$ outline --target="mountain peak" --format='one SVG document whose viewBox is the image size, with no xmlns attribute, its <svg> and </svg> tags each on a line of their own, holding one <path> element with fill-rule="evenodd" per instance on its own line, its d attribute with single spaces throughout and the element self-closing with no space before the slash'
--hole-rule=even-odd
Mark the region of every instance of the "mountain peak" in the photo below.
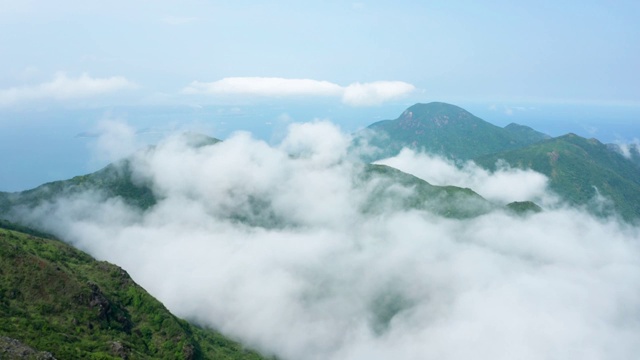
<svg viewBox="0 0 640 360">
<path fill-rule="evenodd" d="M 474 119 L 480 120 L 465 110 L 457 106 L 441 102 L 433 102 L 429 103 L 418 103 L 405 110 L 397 120 L 401 124 L 433 124 L 438 127 L 440 127 L 456 123 L 462 121 L 468 121 Z"/>
<path fill-rule="evenodd" d="M 374 160 L 396 155 L 402 148 L 406 147 L 438 154 L 455 159 L 471 159 L 475 157 L 515 148 L 533 143 L 549 137 L 525 126 L 512 126 L 505 129 L 492 124 L 457 106 L 441 102 L 418 103 L 408 108 L 395 120 L 383 120 L 368 126 L 368 145 L 381 149 Z"/>
</svg>

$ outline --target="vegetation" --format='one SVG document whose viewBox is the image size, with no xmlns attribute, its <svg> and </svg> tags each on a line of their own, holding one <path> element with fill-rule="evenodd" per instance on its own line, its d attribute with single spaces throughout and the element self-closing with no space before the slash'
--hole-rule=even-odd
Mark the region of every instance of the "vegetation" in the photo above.
<svg viewBox="0 0 640 360">
<path fill-rule="evenodd" d="M 514 136 L 519 139 L 521 143 L 529 144 L 533 144 L 541 141 L 550 139 L 552 136 L 536 131 L 530 127 L 514 123 L 512 123 L 503 128 L 508 132 L 509 132 Z"/>
<path fill-rule="evenodd" d="M 627 158 L 632 161 L 635 165 L 640 166 L 640 144 L 632 143 L 633 144 L 628 144 L 626 148 L 627 152 L 628 153 L 624 154 L 623 150 L 623 146 L 616 144 L 607 144 L 607 147 L 612 150 L 621 154 L 621 155 L 626 155 Z"/>
<path fill-rule="evenodd" d="M 53 200 L 58 197 L 74 195 L 87 191 L 95 191 L 106 198 L 113 197 L 120 197 L 131 205 L 144 209 L 151 207 L 157 202 L 150 186 L 134 178 L 130 159 L 125 159 L 118 162 L 111 164 L 100 170 L 91 174 L 73 177 L 72 179 L 47 183 L 33 189 L 17 193 L 5 194 L 4 202 L 0 203 L 0 210 L 6 210 L 16 205 L 29 207 L 33 207 L 44 202 Z"/>
<path fill-rule="evenodd" d="M 476 163 L 488 169 L 495 169 L 498 160 L 502 159 L 512 166 L 525 169 L 532 169 L 549 177 L 551 189 L 562 196 L 571 204 L 587 206 L 593 212 L 603 215 L 611 215 L 612 211 L 620 214 L 624 218 L 631 221 L 640 218 L 640 168 L 618 153 L 610 150 L 607 146 L 594 139 L 586 139 L 574 134 L 570 134 L 538 143 L 523 148 L 475 158 Z M 612 202 L 607 203 L 606 198 Z"/>
<path fill-rule="evenodd" d="M 492 204 L 470 189 L 451 186 L 434 186 L 425 181 L 414 176 L 388 166 L 368 164 L 359 180 L 359 186 L 371 190 L 363 211 L 373 213 L 379 212 L 388 209 L 416 209 L 425 210 L 446 217 L 460 219 L 474 217 L 488 212 L 495 208 Z M 411 192 L 409 196 L 405 193 L 407 189 Z"/>
<path fill-rule="evenodd" d="M 551 189 L 573 205 L 583 206 L 598 215 L 607 216 L 618 214 L 628 221 L 637 221 L 640 216 L 640 154 L 634 146 L 629 147 L 630 158 L 623 157 L 621 146 L 603 144 L 595 139 L 586 139 L 573 134 L 552 138 L 529 127 L 512 123 L 503 128 L 492 125 L 456 106 L 443 103 L 431 103 L 411 105 L 397 120 L 386 120 L 375 123 L 355 136 L 354 149 L 366 143 L 378 150 L 363 158 L 368 161 L 396 155 L 403 147 L 407 147 L 441 155 L 456 160 L 471 160 L 488 169 L 495 170 L 497 161 L 504 158 L 511 166 L 526 169 L 531 169 L 549 176 Z"/>
<path fill-rule="evenodd" d="M 466 160 L 479 156 L 517 148 L 548 138 L 548 136 L 527 127 L 515 124 L 502 128 L 489 123 L 456 106 L 438 102 L 433 102 L 426 104 L 417 104 L 410 107 L 395 120 L 385 120 L 370 125 L 366 130 L 356 134 L 355 147 L 364 142 L 378 149 L 377 153 L 367 157 L 365 161 L 372 161 L 396 155 L 403 147 L 407 147 L 441 155 L 454 159 Z"/>
<path fill-rule="evenodd" d="M 99 262 L 87 255 L 59 241 L 37 237 L 13 230 L 6 229 L 8 223 L 2 222 L 0 232 L 0 336 L 10 339 L 15 339 L 37 350 L 49 352 L 59 359 L 114 359 L 118 358 L 143 359 L 261 359 L 257 353 L 245 350 L 241 345 L 230 340 L 215 332 L 196 327 L 174 316 L 160 303 L 134 282 L 123 269 L 105 262 Z"/>
<path fill-rule="evenodd" d="M 30 190 L 16 193 L 6 193 L 0 192 L 0 215 L 7 212 L 13 207 L 18 206 L 30 208 L 59 197 L 68 196 L 88 191 L 92 191 L 106 198 L 119 197 L 129 204 L 144 210 L 151 207 L 158 201 L 149 184 L 135 177 L 132 163 L 135 157 L 130 157 L 111 164 L 96 172 L 89 174 L 75 177 L 71 179 L 47 183 Z M 188 144 L 196 148 L 214 144 L 221 141 L 195 132 L 182 134 Z"/>
<path fill-rule="evenodd" d="M 541 207 L 533 202 L 529 201 L 524 201 L 520 202 L 513 202 L 506 205 L 507 209 L 508 209 L 512 212 L 517 214 L 524 215 L 531 213 L 538 213 L 542 211 Z"/>
</svg>

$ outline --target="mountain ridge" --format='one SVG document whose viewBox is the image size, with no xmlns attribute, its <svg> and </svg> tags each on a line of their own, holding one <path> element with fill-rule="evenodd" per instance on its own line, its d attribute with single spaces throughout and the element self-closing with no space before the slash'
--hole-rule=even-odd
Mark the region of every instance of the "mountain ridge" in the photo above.
<svg viewBox="0 0 640 360">
<path fill-rule="evenodd" d="M 375 157 L 364 159 L 368 161 L 373 161 L 388 157 L 395 156 L 404 147 L 430 152 L 454 159 L 468 160 L 481 155 L 489 154 L 523 146 L 542 140 L 548 136 L 525 126 L 502 128 L 483 120 L 460 107 L 442 102 L 433 102 L 429 103 L 419 103 L 407 108 L 396 120 L 385 120 L 373 123 L 364 130 L 356 133 L 355 143 L 365 142 L 369 145 L 380 150 Z"/>
<path fill-rule="evenodd" d="M 572 205 L 584 205 L 588 206 L 601 195 L 611 199 L 614 203 L 607 209 L 595 209 L 593 211 L 611 214 L 611 208 L 621 214 L 626 220 L 633 221 L 640 218 L 640 168 L 617 152 L 610 150 L 607 146 L 596 139 L 587 139 L 572 133 L 543 141 L 523 148 L 505 151 L 500 153 L 482 156 L 474 159 L 477 164 L 493 171 L 498 160 L 503 160 L 513 167 L 525 169 L 531 169 L 547 176 L 550 180 L 551 189 L 560 194 Z"/>
</svg>

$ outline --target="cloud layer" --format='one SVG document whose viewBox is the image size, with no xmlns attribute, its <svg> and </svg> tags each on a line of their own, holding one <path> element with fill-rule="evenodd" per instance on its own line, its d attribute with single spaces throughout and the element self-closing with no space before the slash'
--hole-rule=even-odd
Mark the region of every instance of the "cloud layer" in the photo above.
<svg viewBox="0 0 640 360">
<path fill-rule="evenodd" d="M 160 202 L 143 212 L 97 193 L 87 193 L 49 203 L 28 213 L 32 220 L 100 259 L 106 259 L 123 267 L 141 284 L 177 314 L 223 331 L 258 349 L 282 359 L 548 359 L 552 358 L 633 359 L 639 353 L 640 254 L 638 229 L 606 219 L 596 219 L 578 210 L 562 207 L 521 218 L 498 210 L 470 220 L 447 219 L 423 211 L 391 209 L 377 213 L 362 212 L 371 186 L 355 182 L 363 166 L 348 160 L 349 137 L 330 123 L 293 124 L 281 144 L 273 147 L 242 132 L 217 145 L 193 147 L 187 136 L 175 136 L 134 156 L 132 167 L 136 181 L 149 183 Z M 478 183 L 490 183 L 499 177 L 502 189 L 518 188 L 523 177 L 484 173 L 470 166 L 464 174 L 486 179 Z M 432 178 L 452 179 L 450 166 L 430 160 Z M 412 189 L 390 184 L 397 196 L 413 196 Z M 533 184 L 537 192 L 544 192 L 544 181 Z M 404 152 L 404 160 L 418 155 Z M 122 132 L 119 127 L 111 127 L 116 134 Z"/>
<path fill-rule="evenodd" d="M 15 87 L 0 90 L 0 106 L 8 106 L 27 101 L 48 99 L 55 100 L 64 100 L 91 97 L 137 87 L 136 84 L 121 76 L 117 76 L 105 78 L 92 78 L 86 73 L 76 78 L 69 77 L 64 73 L 60 72 L 56 73 L 52 81 L 32 86 L 27 86 Z"/>
<path fill-rule="evenodd" d="M 434 185 L 452 185 L 465 188 L 471 188 L 487 199 L 504 204 L 515 201 L 532 201 L 544 204 L 556 201 L 556 197 L 550 194 L 548 188 L 548 180 L 546 176 L 531 170 L 514 169 L 505 164 L 498 166 L 498 170 L 492 173 L 471 162 L 464 163 L 461 167 L 456 166 L 452 161 L 435 155 L 417 153 L 409 149 L 404 149 L 395 157 L 386 159 L 376 162 L 380 164 L 388 165 L 418 177 Z"/>
<path fill-rule="evenodd" d="M 409 83 L 398 81 L 379 81 L 368 83 L 354 83 L 344 87 L 331 82 L 308 79 L 294 79 L 270 77 L 230 77 L 212 82 L 203 82 L 195 81 L 182 90 L 185 94 L 238 95 L 272 97 L 308 96 L 341 97 L 343 103 L 353 106 L 369 106 L 376 105 L 403 97 L 414 91 L 415 87 Z"/>
</svg>

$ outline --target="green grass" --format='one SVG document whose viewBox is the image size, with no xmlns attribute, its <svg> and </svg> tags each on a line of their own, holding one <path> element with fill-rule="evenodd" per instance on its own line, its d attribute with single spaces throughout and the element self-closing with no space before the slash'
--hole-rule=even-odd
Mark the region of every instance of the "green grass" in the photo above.
<svg viewBox="0 0 640 360">
<path fill-rule="evenodd" d="M 134 282 L 124 270 L 106 262 L 98 262 L 89 256 L 57 240 L 45 239 L 13 230 L 0 229 L 0 335 L 16 339 L 38 350 L 51 352 L 57 359 L 118 359 L 123 353 L 132 359 L 261 359 L 259 355 L 213 331 L 198 328 L 174 316 L 160 303 Z"/>
</svg>

